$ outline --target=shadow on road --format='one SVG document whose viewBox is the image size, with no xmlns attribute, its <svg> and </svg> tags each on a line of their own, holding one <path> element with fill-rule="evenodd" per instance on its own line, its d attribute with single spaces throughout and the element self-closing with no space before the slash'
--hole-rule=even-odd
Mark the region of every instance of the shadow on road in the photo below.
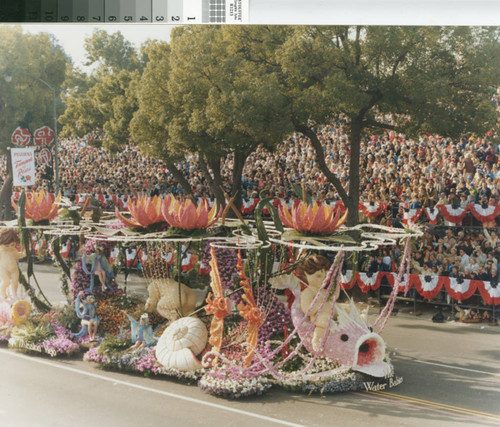
<svg viewBox="0 0 500 427">
<path fill-rule="evenodd" d="M 325 419 L 334 420 L 337 414 L 341 420 L 347 413 L 356 414 L 364 420 L 370 419 L 370 425 L 438 425 L 442 423 L 469 425 L 500 425 L 500 407 L 497 402 L 500 395 L 500 380 L 485 373 L 453 370 L 445 367 L 420 364 L 410 359 L 403 359 L 398 357 L 394 362 L 396 374 L 404 376 L 404 382 L 400 386 L 386 390 L 386 393 L 357 392 L 310 396 L 291 393 L 275 388 L 263 397 L 255 397 L 238 403 L 242 408 L 260 403 L 267 405 L 277 405 L 277 409 L 287 403 L 292 403 L 295 412 L 300 411 L 301 405 L 310 415 L 320 411 Z M 460 367 L 473 370 L 481 370 L 482 366 L 469 363 Z M 310 416 L 310 425 L 328 425 L 314 423 L 315 416 Z M 497 415 L 498 419 L 487 417 L 487 415 Z"/>
</svg>

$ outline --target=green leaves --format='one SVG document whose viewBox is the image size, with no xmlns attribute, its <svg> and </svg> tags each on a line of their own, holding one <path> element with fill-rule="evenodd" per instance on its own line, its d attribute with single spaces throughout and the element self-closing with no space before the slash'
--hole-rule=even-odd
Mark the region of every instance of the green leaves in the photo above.
<svg viewBox="0 0 500 427">
<path fill-rule="evenodd" d="M 12 133 L 25 118 L 29 117 L 28 123 L 24 123 L 32 132 L 43 125 L 53 126 L 53 108 L 51 91 L 38 79 L 42 79 L 55 88 L 57 95 L 64 79 L 69 61 L 64 52 L 47 34 L 43 33 L 35 35 L 23 33 L 20 27 L 14 27 L 2 26 L 0 30 L 0 137 L 1 143 L 0 148 L 4 154 L 6 148 L 11 145 L 10 138 Z M 57 111 L 61 110 L 60 104 Z"/>
</svg>

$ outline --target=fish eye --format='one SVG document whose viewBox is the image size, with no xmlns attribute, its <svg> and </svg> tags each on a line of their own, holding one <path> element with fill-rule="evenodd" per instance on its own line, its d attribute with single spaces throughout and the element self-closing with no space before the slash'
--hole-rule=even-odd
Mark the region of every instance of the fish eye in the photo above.
<svg viewBox="0 0 500 427">
<path fill-rule="evenodd" d="M 349 338 L 347 334 L 342 334 L 340 337 L 341 340 L 345 342 L 348 341 Z"/>
</svg>

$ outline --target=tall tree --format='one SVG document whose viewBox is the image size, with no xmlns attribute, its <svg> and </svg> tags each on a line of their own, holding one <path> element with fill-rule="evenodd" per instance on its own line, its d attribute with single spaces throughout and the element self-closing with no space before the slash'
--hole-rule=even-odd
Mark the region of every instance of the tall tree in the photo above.
<svg viewBox="0 0 500 427">
<path fill-rule="evenodd" d="M 63 136 L 75 135 L 82 136 L 96 130 L 105 130 L 104 145 L 111 151 L 117 151 L 129 138 L 129 127 L 133 114 L 137 108 L 135 89 L 145 64 L 146 56 L 140 56 L 134 46 L 118 32 L 110 34 L 103 30 L 96 30 L 85 42 L 87 60 L 86 65 L 93 66 L 92 72 L 88 75 L 74 69 L 67 81 L 68 90 L 65 99 L 67 109 L 61 120 L 63 127 Z"/>
<path fill-rule="evenodd" d="M 183 154 L 176 151 L 172 151 L 168 143 L 170 141 L 169 124 L 173 117 L 173 110 L 168 93 L 168 78 L 170 71 L 170 48 L 167 42 L 154 41 L 145 48 L 144 52 L 148 57 L 148 62 L 144 71 L 137 90 L 138 104 L 138 109 L 135 113 L 130 124 L 131 136 L 135 142 L 139 144 L 142 151 L 151 156 L 163 159 L 167 168 L 182 187 L 184 194 L 188 197 L 193 196 L 193 189 L 181 170 L 177 167 L 176 163 L 184 158 Z"/>
<path fill-rule="evenodd" d="M 295 130 L 310 138 L 319 168 L 335 188 L 349 211 L 348 224 L 358 224 L 360 142 L 367 131 L 375 129 L 392 129 L 415 133 L 426 131 L 439 133 L 445 136 L 457 136 L 466 131 L 483 132 L 496 125 L 497 116 L 489 98 L 491 89 L 498 83 L 498 28 L 383 27 L 237 27 L 234 37 L 239 53 L 263 67 L 279 81 L 281 93 L 288 98 L 288 113 Z M 343 187 L 337 176 L 327 167 L 323 148 L 316 132 L 317 126 L 331 122 L 332 114 L 343 112 L 349 119 L 350 164 L 348 188 Z M 395 113 L 395 123 L 383 123 L 376 120 L 376 111 Z"/>
<path fill-rule="evenodd" d="M 53 99 L 50 91 L 40 78 L 55 89 L 55 95 L 59 94 L 69 61 L 62 48 L 47 34 L 43 33 L 36 35 L 24 34 L 20 27 L 0 27 L 0 149 L 2 154 L 6 154 L 8 149 L 11 145 L 10 138 L 13 131 L 20 125 L 33 131 L 44 124 L 53 127 Z M 12 176 L 10 168 L 0 194 L 0 218 L 5 219 L 10 216 L 10 200 L 12 192 Z M 58 100 L 57 107 L 59 113 L 63 107 Z"/>
<path fill-rule="evenodd" d="M 146 112 L 150 124 L 162 120 L 161 126 L 165 127 L 162 145 L 166 145 L 170 154 L 197 153 L 200 167 L 219 203 L 224 204 L 222 164 L 232 163 L 230 188 L 224 190 L 236 199 L 236 206 L 241 205 L 241 180 L 244 164 L 249 154 L 260 144 L 272 148 L 291 129 L 289 120 L 281 115 L 285 106 L 286 98 L 280 94 L 277 83 L 273 78 L 263 74 L 260 67 L 240 56 L 232 54 L 230 34 L 220 27 L 178 27 L 173 31 L 170 49 L 165 49 L 163 67 L 153 71 L 157 64 L 157 59 L 150 58 L 151 73 L 145 73 L 141 87 L 150 89 L 139 110 L 141 114 Z M 156 93 L 150 90 L 157 86 Z"/>
</svg>

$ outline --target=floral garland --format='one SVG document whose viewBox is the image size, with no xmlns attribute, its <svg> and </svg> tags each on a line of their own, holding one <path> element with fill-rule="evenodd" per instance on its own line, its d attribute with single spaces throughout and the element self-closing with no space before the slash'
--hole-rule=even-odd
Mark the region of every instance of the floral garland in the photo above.
<svg viewBox="0 0 500 427">
<path fill-rule="evenodd" d="M 286 390 L 294 392 L 301 392 L 309 394 L 314 393 L 319 393 L 323 394 L 362 390 L 366 389 L 367 382 L 372 386 L 380 384 L 386 384 L 389 378 L 393 376 L 394 370 L 389 358 L 387 356 L 385 361 L 390 364 L 392 369 L 390 374 L 386 377 L 382 378 L 375 378 L 359 372 L 354 371 L 350 368 L 340 366 L 330 359 L 318 358 L 310 368 L 301 375 L 294 374 L 285 376 L 276 379 L 276 384 L 282 387 Z"/>
<path fill-rule="evenodd" d="M 77 353 L 80 349 L 80 345 L 71 339 L 71 332 L 56 322 L 46 326 L 53 331 L 49 337 L 41 341 L 31 340 L 29 336 L 28 337 L 18 331 L 14 330 L 8 342 L 10 348 L 14 348 L 23 351 L 48 354 L 52 357 L 63 356 L 69 356 Z"/>
<path fill-rule="evenodd" d="M 251 377 L 253 376 L 242 377 L 239 375 L 233 375 L 232 370 L 227 370 L 223 368 L 212 369 L 201 378 L 198 384 L 199 388 L 203 391 L 218 396 L 233 399 L 251 396 L 252 395 L 261 395 L 272 387 L 272 383 L 267 377 L 263 376 Z"/>
<path fill-rule="evenodd" d="M 140 373 L 146 376 L 154 375 L 157 376 L 167 376 L 191 382 L 195 382 L 199 380 L 203 374 L 203 370 L 183 372 L 175 369 L 167 369 L 160 366 L 156 360 L 154 349 L 149 347 L 136 350 L 130 353 L 113 354 L 111 355 L 100 354 L 98 346 L 88 350 L 83 357 L 84 361 L 96 363 L 105 369 Z"/>
</svg>

